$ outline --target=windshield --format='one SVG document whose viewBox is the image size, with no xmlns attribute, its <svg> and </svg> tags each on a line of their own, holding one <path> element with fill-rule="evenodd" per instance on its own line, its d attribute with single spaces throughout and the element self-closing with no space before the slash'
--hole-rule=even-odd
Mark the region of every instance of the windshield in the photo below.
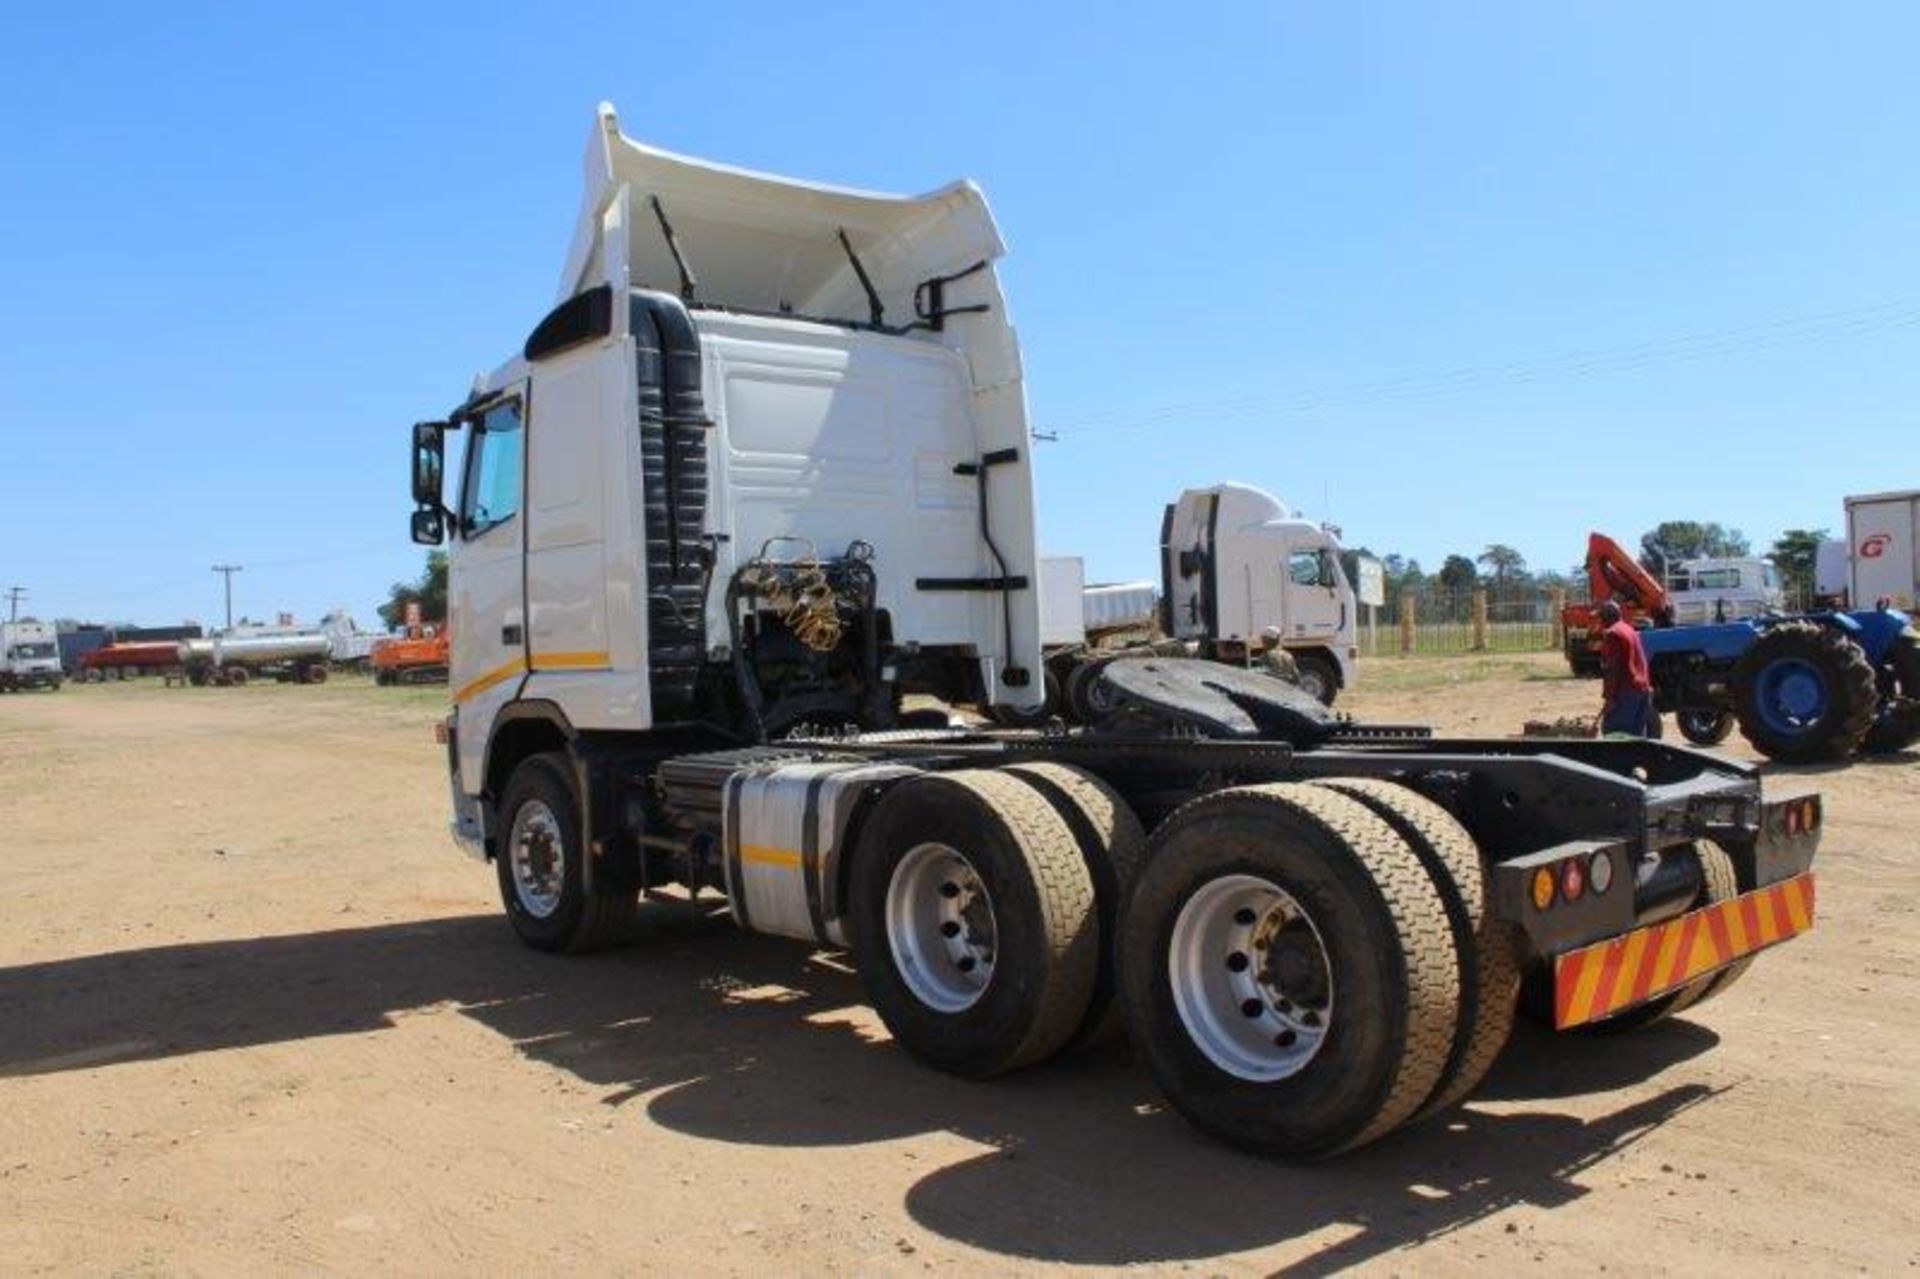
<svg viewBox="0 0 1920 1279">
<path fill-rule="evenodd" d="M 55 657 L 55 646 L 47 643 L 28 643 L 16 645 L 11 651 L 13 657 L 18 660 L 42 659 Z"/>
</svg>

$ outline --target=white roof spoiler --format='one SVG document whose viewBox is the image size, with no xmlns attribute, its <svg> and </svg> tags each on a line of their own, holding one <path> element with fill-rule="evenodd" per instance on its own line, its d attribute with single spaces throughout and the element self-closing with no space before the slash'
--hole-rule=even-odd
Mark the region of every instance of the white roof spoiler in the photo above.
<svg viewBox="0 0 1920 1279">
<path fill-rule="evenodd" d="M 887 325 L 904 326 L 914 321 L 916 289 L 931 278 L 954 274 L 1004 255 L 1005 249 L 981 190 L 965 180 L 916 198 L 882 195 L 767 175 L 672 154 L 634 141 L 621 133 L 614 107 L 603 102 L 586 149 L 583 203 L 557 295 L 561 301 L 602 283 L 681 292 L 682 278 L 660 218 L 663 213 L 695 282 L 694 302 L 729 309 L 868 321 L 869 298 L 839 238 L 843 230 L 882 301 Z"/>
</svg>

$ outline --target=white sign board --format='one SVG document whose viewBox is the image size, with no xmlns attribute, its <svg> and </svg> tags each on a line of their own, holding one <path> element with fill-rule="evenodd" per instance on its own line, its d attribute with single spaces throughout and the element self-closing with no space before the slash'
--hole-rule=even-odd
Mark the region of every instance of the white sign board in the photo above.
<svg viewBox="0 0 1920 1279">
<path fill-rule="evenodd" d="M 1357 559 L 1358 580 L 1355 584 L 1356 596 L 1360 604 L 1376 607 L 1384 606 L 1385 596 L 1383 567 L 1380 560 L 1366 556 L 1362 556 Z"/>
</svg>

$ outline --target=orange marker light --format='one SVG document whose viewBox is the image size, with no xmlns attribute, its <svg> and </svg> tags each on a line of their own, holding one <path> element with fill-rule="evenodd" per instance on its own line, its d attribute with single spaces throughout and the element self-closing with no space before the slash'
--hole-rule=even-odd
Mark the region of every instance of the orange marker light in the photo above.
<svg viewBox="0 0 1920 1279">
<path fill-rule="evenodd" d="M 1535 871 L 1531 884 L 1532 901 L 1536 910 L 1544 911 L 1552 905 L 1554 899 L 1556 884 L 1555 877 L 1551 869 L 1543 867 Z"/>
</svg>

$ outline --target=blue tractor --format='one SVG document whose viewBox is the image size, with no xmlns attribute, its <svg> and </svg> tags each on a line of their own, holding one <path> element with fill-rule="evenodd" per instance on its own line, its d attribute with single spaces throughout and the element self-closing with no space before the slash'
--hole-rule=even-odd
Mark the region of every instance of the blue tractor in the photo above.
<svg viewBox="0 0 1920 1279">
<path fill-rule="evenodd" d="M 1905 613 L 1879 610 L 1758 617 L 1729 623 L 1650 629 L 1642 632 L 1658 710 L 1673 713 L 1682 735 L 1699 746 L 1723 742 L 1736 723 L 1751 744 L 1770 759 L 1795 763 L 1842 760 L 1861 750 L 1892 753 L 1920 741 L 1920 634 Z"/>
</svg>

